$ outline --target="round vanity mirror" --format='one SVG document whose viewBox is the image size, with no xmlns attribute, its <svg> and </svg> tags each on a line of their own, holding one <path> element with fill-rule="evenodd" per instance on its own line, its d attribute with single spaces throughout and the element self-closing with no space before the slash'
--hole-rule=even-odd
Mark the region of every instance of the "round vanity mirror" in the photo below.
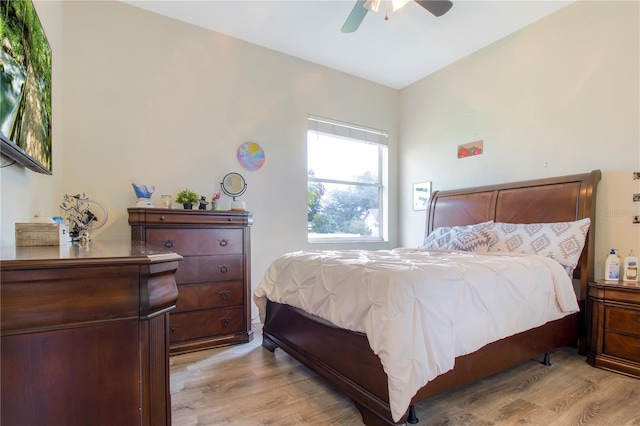
<svg viewBox="0 0 640 426">
<path fill-rule="evenodd" d="M 225 175 L 221 183 L 221 190 L 227 195 L 233 198 L 231 205 L 231 210 L 244 210 L 244 202 L 236 201 L 236 197 L 238 197 L 243 194 L 246 190 L 247 185 L 242 175 L 235 173 L 229 173 Z"/>
</svg>

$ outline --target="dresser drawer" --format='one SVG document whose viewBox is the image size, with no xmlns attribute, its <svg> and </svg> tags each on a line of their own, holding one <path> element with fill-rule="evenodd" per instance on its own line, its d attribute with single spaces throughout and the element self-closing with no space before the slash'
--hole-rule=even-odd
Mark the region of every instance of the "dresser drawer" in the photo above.
<svg viewBox="0 0 640 426">
<path fill-rule="evenodd" d="M 605 305 L 605 320 L 604 324 L 605 330 L 631 334 L 640 337 L 640 310 L 628 309 L 616 306 L 616 307 Z"/>
<path fill-rule="evenodd" d="M 169 248 L 184 256 L 186 255 L 229 254 L 243 254 L 243 230 L 234 228 L 230 229 L 220 229 L 216 228 L 206 229 L 178 229 L 168 228 L 166 229 L 147 229 L 146 234 L 146 242 L 152 245 Z"/>
<path fill-rule="evenodd" d="M 179 209 L 141 208 L 129 208 L 129 225 L 136 226 L 142 224 L 146 226 L 150 225 L 155 226 L 164 226 L 169 227 L 173 225 L 186 225 L 203 228 L 209 226 L 215 225 L 224 226 L 251 226 L 253 220 L 251 214 L 246 212 L 232 211 L 215 211 Z"/>
<path fill-rule="evenodd" d="M 242 280 L 244 276 L 244 259 L 242 255 L 235 255 L 233 256 L 188 256 L 183 258 L 176 272 L 176 280 L 178 284 L 201 283 L 215 281 L 223 281 Z"/>
<path fill-rule="evenodd" d="M 216 309 L 183 313 L 170 313 L 169 319 L 170 329 L 170 343 L 209 337 L 216 335 L 233 333 L 243 331 L 244 327 L 244 310 L 241 306 L 237 308 Z"/>
<path fill-rule="evenodd" d="M 172 313 L 184 312 L 189 311 L 224 307 L 239 306 L 243 305 L 244 298 L 243 281 L 228 281 L 215 283 L 178 285 L 179 294 L 175 310 Z"/>
<path fill-rule="evenodd" d="M 625 335 L 609 332 L 605 332 L 604 337 L 603 353 L 640 363 L 640 337 Z"/>
</svg>

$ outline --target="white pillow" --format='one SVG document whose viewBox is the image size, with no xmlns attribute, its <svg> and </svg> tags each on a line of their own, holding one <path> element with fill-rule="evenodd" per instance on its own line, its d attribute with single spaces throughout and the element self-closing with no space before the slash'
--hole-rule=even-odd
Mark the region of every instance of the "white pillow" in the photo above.
<svg viewBox="0 0 640 426">
<path fill-rule="evenodd" d="M 568 222 L 518 224 L 495 222 L 492 229 L 496 231 L 497 241 L 489 247 L 489 252 L 498 251 L 543 255 L 554 259 L 564 266 L 568 267 L 572 270 L 576 267 L 583 249 L 590 224 L 590 218 L 586 218 L 576 221 Z"/>
<path fill-rule="evenodd" d="M 439 227 L 434 229 L 425 239 L 419 247 L 426 249 L 450 249 L 452 238 L 461 233 L 466 231 L 473 232 L 478 232 L 486 230 L 490 230 L 493 224 L 493 220 L 481 223 L 463 226 Z M 454 242 L 454 244 L 458 244 L 458 242 Z M 467 236 L 468 238 L 472 236 Z"/>
</svg>

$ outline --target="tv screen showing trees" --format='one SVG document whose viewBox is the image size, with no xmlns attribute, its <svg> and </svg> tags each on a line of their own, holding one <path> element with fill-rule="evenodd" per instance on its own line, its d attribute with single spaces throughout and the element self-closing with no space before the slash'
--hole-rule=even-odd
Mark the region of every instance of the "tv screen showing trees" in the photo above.
<svg viewBox="0 0 640 426">
<path fill-rule="evenodd" d="M 0 0 L 0 134 L 2 154 L 30 169 L 41 173 L 52 174 L 51 130 L 51 49 L 31 0 Z"/>
</svg>

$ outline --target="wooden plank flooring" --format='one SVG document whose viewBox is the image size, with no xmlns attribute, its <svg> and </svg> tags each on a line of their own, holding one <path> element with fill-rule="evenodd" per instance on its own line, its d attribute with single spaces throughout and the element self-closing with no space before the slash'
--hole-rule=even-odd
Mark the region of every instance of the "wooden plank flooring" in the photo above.
<svg viewBox="0 0 640 426">
<path fill-rule="evenodd" d="M 172 426 L 237 425 L 338 425 L 343 426 L 362 425 L 360 414 L 348 399 L 279 349 L 272 353 L 261 347 L 261 327 L 256 325 L 254 339 L 250 343 L 180 355 L 171 357 Z M 416 406 L 419 425 L 581 425 L 607 426 L 640 425 L 640 380 L 591 367 L 573 348 L 562 348 L 551 355 L 552 366 L 545 366 L 533 360 L 451 393 L 428 400 Z"/>
</svg>

